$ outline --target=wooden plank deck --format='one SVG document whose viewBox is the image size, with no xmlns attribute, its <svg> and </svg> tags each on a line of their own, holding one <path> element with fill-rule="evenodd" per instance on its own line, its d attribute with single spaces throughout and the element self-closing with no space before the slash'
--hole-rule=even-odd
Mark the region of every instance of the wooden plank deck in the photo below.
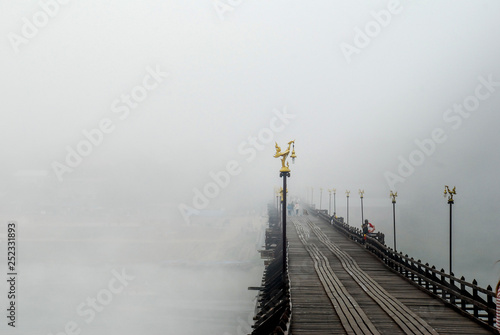
<svg viewBox="0 0 500 335">
<path fill-rule="evenodd" d="M 357 315 L 365 315 L 367 324 L 375 326 L 376 330 L 369 330 L 365 333 L 398 334 L 492 334 L 473 321 L 448 307 L 420 290 L 387 268 L 375 257 L 360 245 L 349 240 L 320 218 L 309 216 L 302 217 L 289 217 L 287 227 L 289 248 L 288 255 L 289 272 L 291 285 L 292 321 L 290 330 L 292 334 L 360 334 L 365 332 L 345 325 L 347 312 L 352 311 L 354 316 L 347 317 L 356 322 Z M 341 287 L 346 290 L 345 296 L 352 304 L 345 303 L 342 307 L 336 297 L 343 295 L 342 291 L 336 291 L 335 287 Z M 328 257 L 328 265 L 322 263 L 322 256 Z M 360 308 L 363 312 L 355 311 Z"/>
</svg>

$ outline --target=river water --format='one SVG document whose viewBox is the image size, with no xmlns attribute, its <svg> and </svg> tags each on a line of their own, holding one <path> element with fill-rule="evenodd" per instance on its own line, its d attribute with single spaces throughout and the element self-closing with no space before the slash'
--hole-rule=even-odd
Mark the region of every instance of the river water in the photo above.
<svg viewBox="0 0 500 335">
<path fill-rule="evenodd" d="M 237 215 L 228 218 L 204 220 L 203 224 L 196 222 L 190 226 L 168 227 L 154 224 L 138 225 L 113 225 L 90 222 L 83 224 L 62 224 L 49 221 L 26 224 L 27 218 L 18 221 L 18 275 L 16 305 L 16 328 L 8 327 L 8 334 L 36 335 L 90 334 L 94 335 L 125 334 L 248 334 L 254 316 L 256 291 L 248 291 L 249 286 L 260 286 L 264 266 L 257 249 L 262 240 L 266 217 L 252 214 L 246 217 Z M 1 306 L 8 306 L 6 294 L 2 294 L 0 300 Z M 2 292 L 7 292 L 7 284 L 3 281 Z"/>
</svg>

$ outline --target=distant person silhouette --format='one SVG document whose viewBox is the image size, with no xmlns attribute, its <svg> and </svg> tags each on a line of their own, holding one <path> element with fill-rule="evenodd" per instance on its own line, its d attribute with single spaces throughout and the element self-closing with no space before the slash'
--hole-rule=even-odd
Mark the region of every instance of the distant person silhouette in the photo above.
<svg viewBox="0 0 500 335">
<path fill-rule="evenodd" d="M 365 244 L 367 239 L 367 236 L 370 236 L 375 230 L 375 226 L 366 219 L 362 225 L 363 237 L 363 243 L 361 244 Z"/>
</svg>

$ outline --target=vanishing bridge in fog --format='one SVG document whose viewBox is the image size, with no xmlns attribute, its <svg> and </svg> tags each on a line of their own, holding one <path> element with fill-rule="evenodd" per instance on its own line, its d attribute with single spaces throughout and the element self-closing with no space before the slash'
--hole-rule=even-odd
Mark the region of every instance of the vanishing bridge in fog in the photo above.
<svg viewBox="0 0 500 335">
<path fill-rule="evenodd" d="M 276 208 L 269 206 L 269 227 L 266 232 L 266 246 L 260 253 L 267 263 L 262 285 L 259 289 L 259 299 L 252 334 L 470 334 L 499 334 L 495 328 L 495 294 L 490 286 L 485 289 L 477 286 L 476 280 L 469 284 L 463 277 L 459 278 L 395 251 L 385 245 L 383 234 L 367 238 L 366 244 L 362 246 L 363 234 L 358 229 L 345 224 L 343 220 L 333 219 L 324 211 L 307 208 L 308 215 L 287 217 L 286 229 L 288 248 L 283 248 L 281 223 Z M 283 258 L 284 249 L 288 256 Z"/>
</svg>

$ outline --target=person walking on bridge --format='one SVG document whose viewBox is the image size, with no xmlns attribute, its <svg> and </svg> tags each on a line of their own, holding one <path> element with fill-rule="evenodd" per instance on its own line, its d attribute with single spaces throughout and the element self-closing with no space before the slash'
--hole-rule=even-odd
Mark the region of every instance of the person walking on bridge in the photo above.
<svg viewBox="0 0 500 335">
<path fill-rule="evenodd" d="M 362 226 L 363 236 L 363 240 L 362 244 L 364 245 L 366 243 L 367 237 L 368 236 L 375 231 L 375 226 L 372 224 L 371 224 L 366 218 Z"/>
<path fill-rule="evenodd" d="M 368 220 L 364 220 L 366 221 L 362 224 L 362 229 L 363 237 L 362 244 L 365 245 L 367 239 L 368 229 Z"/>
<path fill-rule="evenodd" d="M 365 220 L 366 225 L 367 223 L 368 229 L 368 236 L 372 236 L 371 235 L 375 230 L 375 226 L 366 219 Z"/>
</svg>

